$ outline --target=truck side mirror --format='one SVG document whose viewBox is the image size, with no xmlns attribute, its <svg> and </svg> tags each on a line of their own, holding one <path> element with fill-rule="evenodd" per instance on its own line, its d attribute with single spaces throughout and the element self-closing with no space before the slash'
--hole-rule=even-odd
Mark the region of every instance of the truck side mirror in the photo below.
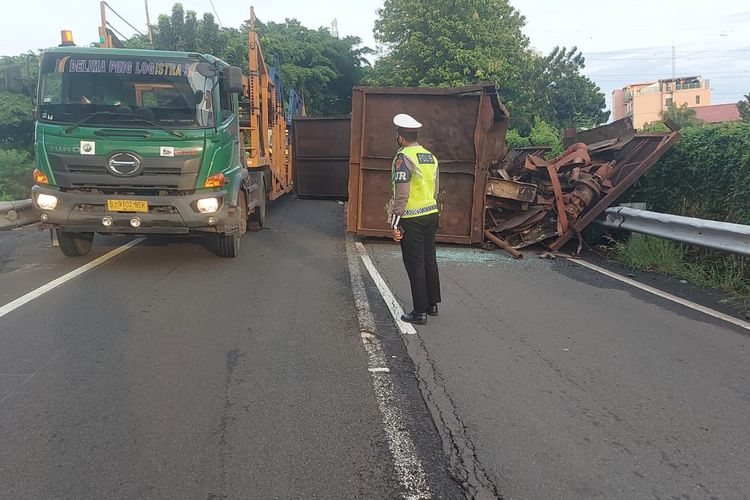
<svg viewBox="0 0 750 500">
<path fill-rule="evenodd" d="M 228 93 L 237 93 L 241 94 L 243 91 L 243 77 L 241 69 L 237 67 L 233 66 L 226 67 L 223 72 L 223 75 L 225 79 L 225 87 Z"/>
<path fill-rule="evenodd" d="M 5 90 L 9 92 L 21 94 L 25 94 L 25 88 L 21 74 L 21 65 L 9 65 L 4 68 L 4 78 Z"/>
</svg>

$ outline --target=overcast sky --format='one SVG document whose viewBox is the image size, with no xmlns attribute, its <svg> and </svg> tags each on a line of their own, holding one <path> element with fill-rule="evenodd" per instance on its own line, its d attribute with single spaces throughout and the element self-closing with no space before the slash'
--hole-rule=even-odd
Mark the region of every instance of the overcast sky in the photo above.
<svg viewBox="0 0 750 500">
<path fill-rule="evenodd" d="M 710 79 L 714 103 L 738 102 L 750 88 L 750 2 L 737 0 L 682 0 L 678 2 L 662 2 L 651 0 L 632 0 L 617 3 L 598 0 L 511 0 L 512 4 L 527 17 L 526 32 L 535 48 L 546 53 L 557 45 L 578 46 L 587 58 L 586 72 L 605 92 L 609 104 L 612 90 L 633 82 L 672 77 L 672 46 L 675 46 L 675 68 L 677 76 L 701 75 Z M 30 49 L 45 48 L 59 44 L 59 29 L 72 29 L 77 43 L 84 45 L 98 39 L 99 2 L 95 0 L 3 0 L 4 10 L 0 23 L 0 55 L 15 55 Z M 307 27 L 330 26 L 333 19 L 337 18 L 340 35 L 358 35 L 367 45 L 374 47 L 372 27 L 382 0 L 283 0 L 253 0 L 258 17 L 263 20 L 282 21 L 286 18 L 297 18 Z M 249 5 L 240 0 L 212 0 L 190 0 L 182 0 L 185 9 L 198 11 L 199 16 L 215 8 L 222 25 L 237 27 L 249 16 Z M 142 0 L 108 0 L 109 5 L 137 28 L 145 32 L 146 18 Z M 160 13 L 169 13 L 175 0 L 148 0 L 152 24 Z M 109 21 L 128 37 L 134 31 L 110 13 Z"/>
</svg>

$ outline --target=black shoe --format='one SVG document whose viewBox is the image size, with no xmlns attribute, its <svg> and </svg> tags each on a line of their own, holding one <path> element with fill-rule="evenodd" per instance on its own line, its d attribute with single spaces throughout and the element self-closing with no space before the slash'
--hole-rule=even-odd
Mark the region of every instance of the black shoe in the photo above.
<svg viewBox="0 0 750 500">
<path fill-rule="evenodd" d="M 418 314 L 413 312 L 406 314 L 402 314 L 401 320 L 405 322 L 414 324 L 425 325 L 427 322 L 427 314 L 425 313 Z"/>
<path fill-rule="evenodd" d="M 437 304 L 433 304 L 435 305 L 429 305 L 427 309 L 426 313 L 431 316 L 438 316 L 438 308 Z"/>
</svg>

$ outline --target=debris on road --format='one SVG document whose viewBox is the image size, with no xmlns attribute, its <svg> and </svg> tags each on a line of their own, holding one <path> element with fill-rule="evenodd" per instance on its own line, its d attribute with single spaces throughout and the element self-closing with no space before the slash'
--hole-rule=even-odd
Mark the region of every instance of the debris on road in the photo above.
<svg viewBox="0 0 750 500">
<path fill-rule="evenodd" d="M 485 236 L 500 248 L 517 250 L 538 243 L 543 243 L 553 250 L 560 249 L 571 237 L 578 236 L 603 211 L 610 205 L 668 150 L 680 134 L 676 131 L 667 134 L 635 133 L 630 118 L 604 126 L 578 133 L 566 131 L 565 138 L 567 147 L 561 155 L 552 159 L 543 158 L 550 148 L 514 148 L 490 171 L 485 190 Z"/>
</svg>

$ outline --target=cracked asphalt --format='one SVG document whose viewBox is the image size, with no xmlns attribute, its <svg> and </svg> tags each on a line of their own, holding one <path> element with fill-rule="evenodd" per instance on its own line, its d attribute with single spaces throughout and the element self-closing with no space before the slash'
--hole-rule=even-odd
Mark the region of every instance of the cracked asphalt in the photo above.
<svg viewBox="0 0 750 500">
<path fill-rule="evenodd" d="M 400 498 L 404 497 L 367 364 L 348 270 L 343 207 L 336 202 L 295 200 L 288 196 L 272 204 L 269 229 L 246 235 L 241 256 L 236 260 L 217 259 L 199 240 L 151 239 L 6 315 L 0 321 L 0 498 Z M 413 336 L 401 336 L 368 272 L 360 266 L 392 387 L 385 403 L 396 409 L 423 466 L 432 498 L 744 498 L 750 490 L 750 408 L 748 336 L 742 331 L 561 260 L 510 260 L 501 253 L 443 245 L 438 253 L 444 300 L 439 314 Z M 29 229 L 0 234 L 0 306 L 129 241 L 118 237 L 98 237 L 91 257 L 69 260 L 49 246 L 48 235 Z M 365 248 L 403 307 L 409 308 L 408 284 L 398 248 L 389 242 L 365 240 Z"/>
<path fill-rule="evenodd" d="M 405 338 L 419 372 L 425 372 L 426 398 L 442 434 L 454 439 L 451 464 L 463 470 L 471 488 L 512 498 L 746 498 L 750 489 L 750 385 L 750 339 L 747 332 L 633 288 L 562 259 L 542 260 L 529 253 L 524 261 L 512 260 L 502 253 L 444 245 L 437 250 L 444 299 L 439 316 L 418 327 L 418 337 Z M 370 241 L 365 244 L 376 266 L 406 310 L 411 304 L 408 284 L 398 248 L 388 242 Z"/>
</svg>

